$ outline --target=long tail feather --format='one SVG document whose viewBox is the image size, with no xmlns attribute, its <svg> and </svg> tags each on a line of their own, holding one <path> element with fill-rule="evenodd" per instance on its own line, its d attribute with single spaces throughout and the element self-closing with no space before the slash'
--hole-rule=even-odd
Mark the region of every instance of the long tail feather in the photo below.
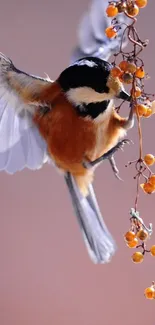
<svg viewBox="0 0 155 325">
<path fill-rule="evenodd" d="M 95 195 L 92 185 L 89 186 L 89 193 L 87 197 L 82 196 L 79 190 L 74 177 L 70 173 L 66 173 L 65 178 L 71 197 L 74 209 L 82 232 L 86 245 L 90 257 L 94 263 L 108 263 L 111 259 L 115 252 L 117 247 L 103 220 Z"/>
</svg>

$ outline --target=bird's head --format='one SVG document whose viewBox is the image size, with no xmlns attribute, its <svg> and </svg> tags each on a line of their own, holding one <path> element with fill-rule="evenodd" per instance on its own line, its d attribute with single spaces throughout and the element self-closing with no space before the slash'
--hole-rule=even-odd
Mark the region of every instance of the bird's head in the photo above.
<svg viewBox="0 0 155 325">
<path fill-rule="evenodd" d="M 107 102 L 107 106 L 109 103 L 109 101 L 115 98 L 118 98 L 129 101 L 130 97 L 125 91 L 121 82 L 118 77 L 114 78 L 111 76 L 110 72 L 113 67 L 110 63 L 101 59 L 93 57 L 86 57 L 77 61 L 62 72 L 59 77 L 58 81 L 61 87 L 65 93 L 69 101 L 77 107 L 83 107 L 91 104 Z"/>
</svg>

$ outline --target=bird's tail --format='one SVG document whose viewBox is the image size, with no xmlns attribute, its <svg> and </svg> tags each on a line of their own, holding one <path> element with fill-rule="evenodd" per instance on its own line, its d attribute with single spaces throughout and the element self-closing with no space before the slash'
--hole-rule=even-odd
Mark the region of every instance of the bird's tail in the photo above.
<svg viewBox="0 0 155 325">
<path fill-rule="evenodd" d="M 116 250 L 116 245 L 103 220 L 101 213 L 99 209 L 92 185 L 89 185 L 88 191 L 88 195 L 86 197 L 82 195 L 73 176 L 69 172 L 65 174 L 65 179 L 71 196 L 74 209 L 82 232 L 86 245 L 90 257 L 94 263 L 106 263 L 110 261 Z"/>
</svg>

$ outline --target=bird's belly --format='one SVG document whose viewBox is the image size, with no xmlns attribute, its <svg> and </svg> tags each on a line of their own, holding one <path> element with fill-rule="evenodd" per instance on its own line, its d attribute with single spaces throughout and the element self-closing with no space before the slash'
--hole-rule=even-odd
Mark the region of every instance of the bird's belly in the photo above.
<svg viewBox="0 0 155 325">
<path fill-rule="evenodd" d="M 126 132 L 123 128 L 118 126 L 118 125 L 113 118 L 109 121 L 104 121 L 101 123 L 97 125 L 96 130 L 95 137 L 96 135 L 95 145 L 91 152 L 89 154 L 90 160 L 94 160 L 100 157 L 107 152 L 117 144 L 119 140 L 125 136 Z"/>
<path fill-rule="evenodd" d="M 63 125 L 61 129 L 63 132 L 59 132 L 57 127 L 51 131 L 51 135 L 48 139 L 48 147 L 51 155 L 61 169 L 67 170 L 73 173 L 84 173 L 85 169 L 82 164 L 86 158 L 90 160 L 92 156 L 88 157 L 87 153 L 95 150 L 95 135 L 93 129 L 91 131 L 87 124 L 83 128 L 82 124 L 81 127 L 77 128 L 77 125 L 73 123 L 69 128 L 66 128 L 66 125 Z"/>
<path fill-rule="evenodd" d="M 48 148 L 49 153 L 55 162 L 61 169 L 69 171 L 73 173 L 77 173 L 82 174 L 86 172 L 86 171 L 82 164 L 84 160 L 92 161 L 99 157 L 109 150 L 111 147 L 117 143 L 119 137 L 118 133 L 115 128 L 113 123 L 111 128 L 109 121 L 108 120 L 105 124 L 105 120 L 96 124 L 94 120 L 79 117 L 76 112 L 74 108 L 67 102 L 65 103 L 63 97 L 60 97 L 56 104 L 52 107 L 51 111 L 40 118 L 39 114 L 35 116 L 34 120 L 41 134 L 47 142 Z"/>
<path fill-rule="evenodd" d="M 85 173 L 86 171 L 82 164 L 84 160 L 91 160 L 92 153 L 94 153 L 96 144 L 96 127 L 94 127 L 93 121 L 78 117 L 76 113 L 71 109 L 69 113 L 67 108 L 66 110 L 56 108 L 54 111 L 54 109 L 40 119 L 35 116 L 35 122 L 38 127 L 40 132 L 47 142 L 48 148 L 49 153 L 59 168 L 69 171 L 73 173 L 75 172 L 81 174 Z"/>
<path fill-rule="evenodd" d="M 95 137 L 95 145 L 90 152 L 89 150 L 87 154 L 89 158 L 92 161 L 96 159 L 101 156 L 105 151 L 106 153 L 107 139 L 107 131 L 108 127 L 105 123 L 101 123 L 103 124 L 96 126 Z"/>
</svg>

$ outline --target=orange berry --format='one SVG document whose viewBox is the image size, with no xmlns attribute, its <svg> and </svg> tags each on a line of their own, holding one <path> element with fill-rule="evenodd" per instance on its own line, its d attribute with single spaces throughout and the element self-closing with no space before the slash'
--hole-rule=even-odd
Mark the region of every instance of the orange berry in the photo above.
<svg viewBox="0 0 155 325">
<path fill-rule="evenodd" d="M 155 188 L 152 184 L 148 183 L 143 183 L 145 184 L 140 184 L 140 185 L 144 192 L 148 194 L 152 194 L 155 190 Z"/>
<path fill-rule="evenodd" d="M 153 165 L 155 161 L 155 159 L 154 155 L 150 154 L 146 154 L 148 155 L 145 155 L 144 159 L 145 163 L 149 166 Z"/>
<path fill-rule="evenodd" d="M 121 61 L 119 64 L 120 69 L 125 72 L 126 70 L 127 72 L 128 62 L 124 60 L 125 61 Z"/>
<path fill-rule="evenodd" d="M 136 252 L 132 255 L 132 259 L 134 263 L 141 263 L 144 259 L 144 255 L 140 252 Z"/>
<path fill-rule="evenodd" d="M 155 298 L 155 291 L 153 286 L 146 288 L 144 292 L 145 297 L 148 299 L 150 299 L 150 300 Z"/>
<path fill-rule="evenodd" d="M 155 186 L 155 175 L 153 175 L 148 179 L 150 180 L 148 180 L 151 185 Z"/>
<path fill-rule="evenodd" d="M 133 80 L 133 77 L 131 73 L 124 73 L 122 76 L 122 78 L 123 82 L 127 84 L 131 84 Z"/>
<path fill-rule="evenodd" d="M 118 12 L 121 13 L 125 11 L 126 7 L 126 3 L 124 3 L 118 2 L 117 4 Z"/>
<path fill-rule="evenodd" d="M 137 69 L 135 64 L 133 63 L 128 63 L 127 67 L 127 71 L 133 74 L 136 72 L 136 68 Z"/>
<path fill-rule="evenodd" d="M 144 116 L 147 112 L 147 106 L 146 106 L 142 104 L 139 104 L 135 106 L 135 110 L 138 114 L 140 116 Z"/>
<path fill-rule="evenodd" d="M 141 96 L 141 89 L 139 87 L 135 87 L 135 90 L 132 89 L 130 93 L 131 93 L 132 97 L 136 97 L 137 98 Z"/>
<path fill-rule="evenodd" d="M 135 0 L 136 5 L 140 8 L 144 8 L 147 4 L 147 0 Z"/>
<path fill-rule="evenodd" d="M 119 77 L 121 74 L 122 73 L 120 68 L 119 67 L 115 67 L 111 69 L 113 70 L 110 71 L 110 74 L 114 77 Z"/>
<path fill-rule="evenodd" d="M 106 28 L 105 33 L 108 38 L 114 38 L 117 34 L 117 33 L 113 26 L 109 26 L 111 27 Z"/>
<path fill-rule="evenodd" d="M 123 79 L 122 78 L 124 74 L 124 72 L 121 72 L 120 76 L 119 77 L 120 80 L 123 84 Z"/>
<path fill-rule="evenodd" d="M 150 248 L 150 252 L 152 256 L 155 256 L 155 245 L 154 245 Z"/>
<path fill-rule="evenodd" d="M 130 248 L 135 248 L 138 244 L 138 239 L 135 237 L 132 241 L 128 242 L 127 241 L 127 246 Z"/>
<path fill-rule="evenodd" d="M 138 231 L 137 236 L 141 241 L 145 241 L 148 237 L 148 232 L 146 230 L 142 229 Z"/>
<path fill-rule="evenodd" d="M 138 15 L 139 13 L 139 8 L 136 4 L 130 3 L 132 4 L 127 5 L 127 13 L 131 16 L 133 17 Z"/>
<path fill-rule="evenodd" d="M 109 17 L 113 17 L 117 15 L 118 13 L 118 9 L 114 4 L 113 6 L 112 4 L 108 6 L 106 10 L 107 16 Z"/>
<path fill-rule="evenodd" d="M 151 108 L 147 108 L 147 110 L 145 114 L 142 115 L 146 118 L 149 118 L 152 114 L 152 109 Z"/>
<path fill-rule="evenodd" d="M 131 242 L 136 238 L 136 234 L 132 231 L 128 231 L 124 236 L 124 237 L 127 242 Z"/>
<path fill-rule="evenodd" d="M 144 78 L 145 74 L 144 68 L 143 67 L 139 67 L 139 69 L 138 67 L 135 73 L 135 75 L 136 77 L 141 79 Z"/>
</svg>

